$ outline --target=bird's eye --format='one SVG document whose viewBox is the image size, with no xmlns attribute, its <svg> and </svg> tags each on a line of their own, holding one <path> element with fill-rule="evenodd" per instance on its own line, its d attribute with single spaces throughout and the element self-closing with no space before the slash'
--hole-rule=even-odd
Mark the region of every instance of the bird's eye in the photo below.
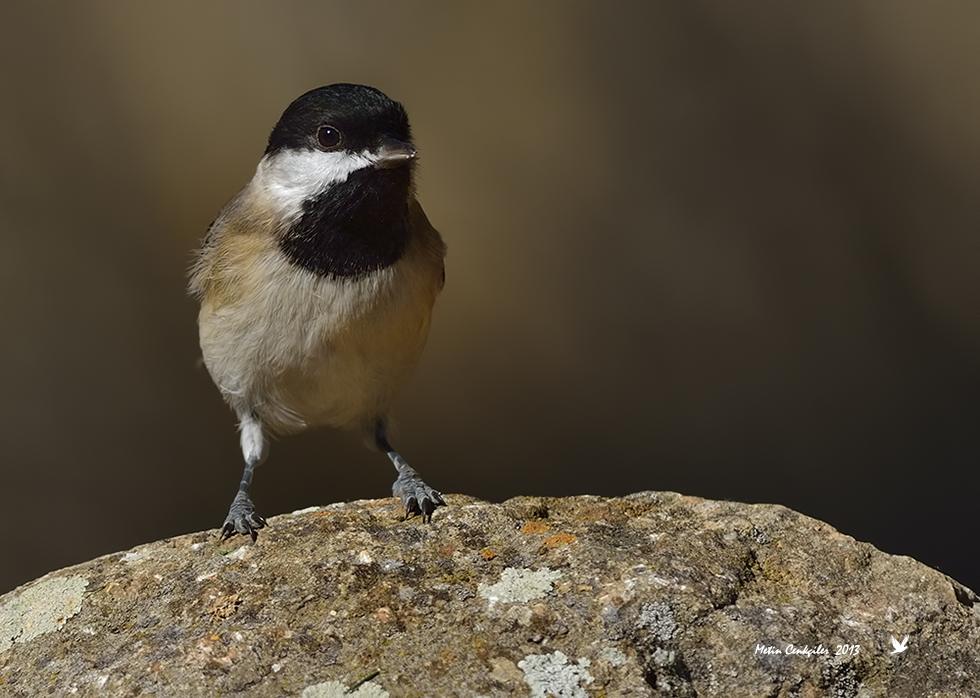
<svg viewBox="0 0 980 698">
<path fill-rule="evenodd" d="M 320 146 L 324 149 L 331 149 L 339 145 L 342 140 L 342 133 L 336 128 L 329 125 L 323 125 L 318 128 L 317 135 L 317 140 Z"/>
</svg>

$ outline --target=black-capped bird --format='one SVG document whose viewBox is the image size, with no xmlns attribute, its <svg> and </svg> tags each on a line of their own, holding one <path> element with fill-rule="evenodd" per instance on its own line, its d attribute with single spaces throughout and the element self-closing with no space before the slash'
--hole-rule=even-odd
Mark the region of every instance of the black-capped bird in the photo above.
<svg viewBox="0 0 980 698">
<path fill-rule="evenodd" d="M 386 419 L 394 397 L 408 379 L 426 343 L 433 304 L 444 283 L 444 243 L 416 200 L 412 181 L 416 158 L 405 108 L 375 88 L 351 84 L 334 84 L 309 91 L 290 104 L 276 124 L 252 180 L 226 204 L 210 227 L 191 272 L 190 291 L 200 300 L 199 329 L 204 362 L 219 391 L 238 416 L 245 467 L 241 483 L 221 530 L 224 539 L 238 533 L 255 537 L 266 521 L 256 513 L 248 492 L 255 467 L 267 456 L 267 434 L 285 434 L 320 425 L 363 430 L 386 453 L 399 473 L 392 489 L 409 514 L 418 512 L 426 522 L 444 500 L 390 447 Z"/>
</svg>

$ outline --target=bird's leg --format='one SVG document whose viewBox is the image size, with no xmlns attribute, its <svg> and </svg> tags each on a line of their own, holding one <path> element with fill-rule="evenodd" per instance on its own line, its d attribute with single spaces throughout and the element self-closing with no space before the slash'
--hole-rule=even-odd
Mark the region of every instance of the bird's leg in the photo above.
<svg viewBox="0 0 980 698">
<path fill-rule="evenodd" d="M 257 530 L 267 525 L 265 520 L 254 511 L 254 506 L 249 497 L 249 491 L 255 467 L 263 461 L 266 454 L 266 447 L 261 424 L 253 414 L 242 415 L 240 425 L 242 450 L 245 461 L 245 466 L 238 492 L 233 501 L 221 531 L 221 539 L 227 539 L 236 534 L 250 535 L 254 543 L 257 537 Z"/>
<path fill-rule="evenodd" d="M 427 485 L 418 474 L 391 446 L 387 437 L 387 426 L 384 418 L 378 418 L 375 424 L 375 431 L 374 436 L 376 445 L 387 454 L 399 474 L 392 488 L 394 496 L 399 497 L 406 512 L 406 518 L 413 514 L 420 514 L 423 522 L 431 522 L 431 516 L 437 506 L 445 505 L 445 501 L 440 493 Z"/>
</svg>

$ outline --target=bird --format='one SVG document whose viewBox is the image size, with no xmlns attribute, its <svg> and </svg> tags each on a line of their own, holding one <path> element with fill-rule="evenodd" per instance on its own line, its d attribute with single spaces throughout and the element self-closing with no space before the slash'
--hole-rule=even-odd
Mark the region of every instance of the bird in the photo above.
<svg viewBox="0 0 980 698">
<path fill-rule="evenodd" d="M 444 501 L 393 448 L 388 440 L 391 403 L 412 373 L 427 341 L 433 305 L 445 282 L 445 244 L 417 201 L 414 180 L 417 157 L 405 108 L 373 86 L 339 83 L 312 89 L 292 101 L 275 124 L 251 181 L 224 205 L 208 229 L 190 270 L 189 293 L 199 301 L 198 327 L 203 362 L 220 393 L 238 418 L 241 448 L 245 464 L 241 482 L 220 531 L 222 541 L 238 534 L 255 538 L 267 522 L 256 511 L 249 494 L 254 470 L 267 457 L 269 438 L 320 426 L 361 431 L 388 457 L 398 473 L 392 489 L 409 516 L 419 513 L 424 524 Z"/>
<path fill-rule="evenodd" d="M 894 649 L 890 654 L 903 653 L 907 648 L 907 643 L 909 639 L 909 635 L 907 633 L 900 644 L 895 638 L 893 634 L 891 637 L 891 641 Z"/>
</svg>

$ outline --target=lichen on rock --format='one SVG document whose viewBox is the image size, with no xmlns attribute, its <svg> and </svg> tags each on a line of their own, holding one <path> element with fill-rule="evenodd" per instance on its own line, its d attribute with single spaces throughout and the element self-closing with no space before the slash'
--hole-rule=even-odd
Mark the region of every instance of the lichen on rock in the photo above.
<svg viewBox="0 0 980 698">
<path fill-rule="evenodd" d="M 954 580 L 907 557 L 890 556 L 784 507 L 711 501 L 650 491 L 626 497 L 517 498 L 497 505 L 455 495 L 428 525 L 399 518 L 395 500 L 363 501 L 309 509 L 271 519 L 256 542 L 221 541 L 214 530 L 172 538 L 61 570 L 0 597 L 0 696 L 22 698 L 40 695 L 310 697 L 337 695 L 390 696 L 680 696 L 829 695 L 896 698 L 980 695 L 980 598 Z M 891 636 L 910 636 L 905 650 L 894 654 Z"/>
<path fill-rule="evenodd" d="M 26 643 L 46 633 L 60 630 L 70 618 L 81 610 L 83 593 L 89 581 L 81 576 L 75 575 L 70 577 L 57 576 L 45 578 L 14 593 L 5 596 L 0 604 L 0 653 L 5 652 L 15 643 Z"/>
</svg>

